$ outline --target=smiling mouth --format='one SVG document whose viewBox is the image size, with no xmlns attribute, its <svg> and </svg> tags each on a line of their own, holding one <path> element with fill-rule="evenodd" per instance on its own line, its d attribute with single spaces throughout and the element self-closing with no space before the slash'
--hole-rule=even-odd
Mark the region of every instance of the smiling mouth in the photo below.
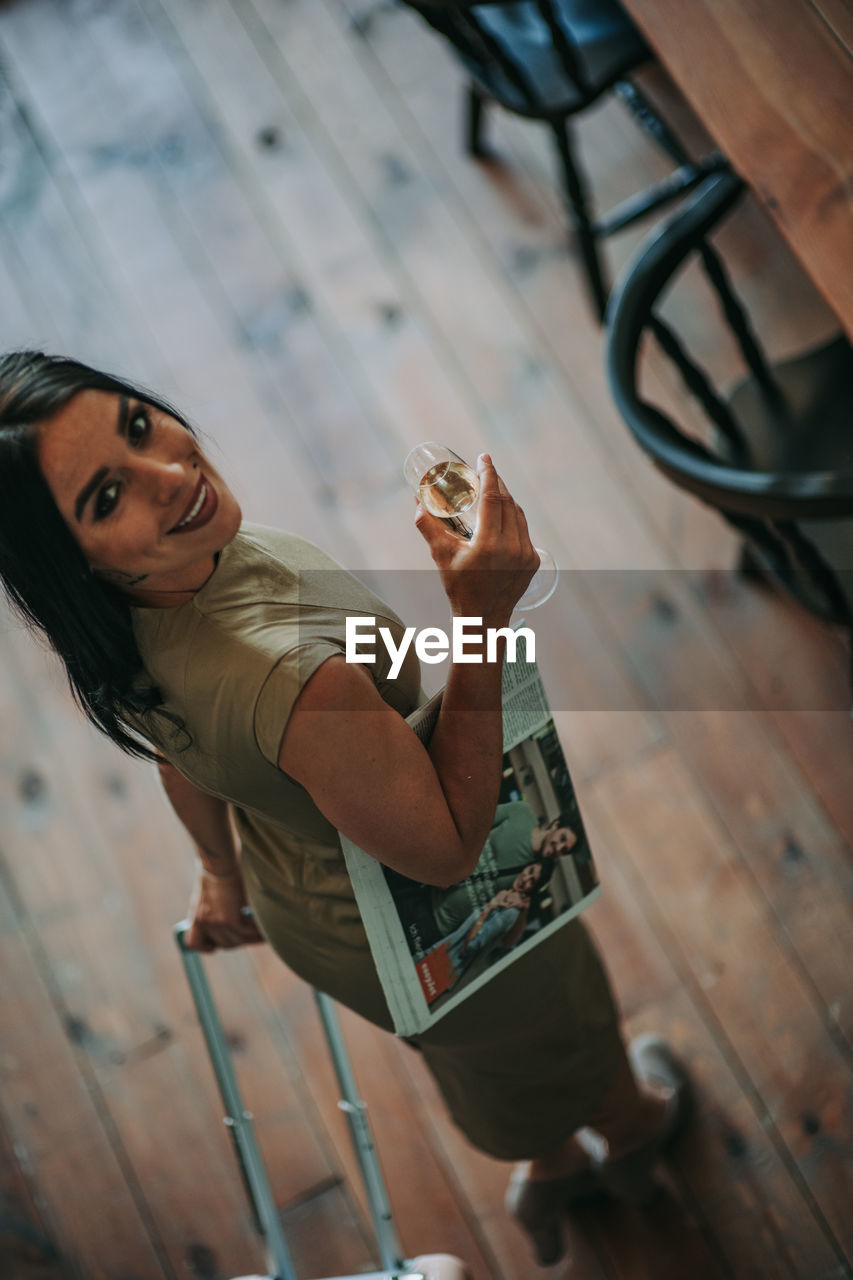
<svg viewBox="0 0 853 1280">
<path fill-rule="evenodd" d="M 211 483 L 205 477 L 201 477 L 190 504 L 179 522 L 169 531 L 170 535 L 190 532 L 203 526 L 211 519 L 217 508 L 218 502 L 217 494 Z"/>
</svg>

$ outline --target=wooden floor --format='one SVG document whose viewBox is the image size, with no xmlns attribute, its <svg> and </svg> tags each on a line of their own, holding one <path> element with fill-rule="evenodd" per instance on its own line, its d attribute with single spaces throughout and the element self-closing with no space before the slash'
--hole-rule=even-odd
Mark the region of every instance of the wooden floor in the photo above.
<svg viewBox="0 0 853 1280">
<path fill-rule="evenodd" d="M 406 12 L 336 0 L 6 0 L 0 18 L 0 347 L 40 344 L 122 372 L 173 398 L 216 441 L 248 518 L 291 528 L 321 543 L 351 568 L 426 568 L 398 471 L 408 446 L 437 436 L 469 456 L 487 445 L 565 571 L 559 594 L 536 620 L 544 670 L 601 866 L 605 892 L 590 913 L 632 1032 L 658 1027 L 682 1050 L 696 1076 L 697 1117 L 666 1170 L 666 1190 L 645 1213 L 602 1203 L 574 1219 L 572 1257 L 551 1275 L 620 1280 L 820 1280 L 853 1275 L 852 729 L 844 645 L 793 608 L 727 573 L 735 548 L 723 525 L 659 480 L 630 443 L 607 395 L 601 348 L 565 238 L 546 141 L 537 127 L 494 121 L 500 163 L 472 165 L 458 153 L 458 71 Z M 53 663 L 6 614 L 0 627 L 0 1271 L 11 1280 L 218 1280 L 264 1268 L 170 933 L 188 898 L 190 854 L 148 768 L 129 761 L 83 724 Z M 367 1269 L 374 1260 L 346 1134 L 310 993 L 265 951 L 214 958 L 209 966 L 300 1273 L 312 1277 Z M 416 1055 L 349 1015 L 343 1020 L 407 1252 L 455 1251 L 479 1280 L 535 1276 L 525 1240 L 501 1210 L 506 1168 L 472 1151 L 450 1125 Z M 775 357 L 827 336 L 834 324 L 763 216 L 747 205 L 719 241 Z M 614 103 L 585 120 L 581 135 L 594 189 L 605 207 L 662 172 L 659 160 Z M 676 318 L 701 340 L 712 323 L 699 288 L 688 281 Z M 702 134 L 656 73 L 649 81 L 697 147 Z M 615 269 L 638 239 L 629 234 L 607 250 Z"/>
</svg>

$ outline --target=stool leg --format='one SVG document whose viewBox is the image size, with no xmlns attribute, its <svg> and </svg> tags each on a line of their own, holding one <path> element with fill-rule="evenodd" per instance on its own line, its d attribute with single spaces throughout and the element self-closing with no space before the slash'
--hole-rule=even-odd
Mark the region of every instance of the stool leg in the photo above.
<svg viewBox="0 0 853 1280">
<path fill-rule="evenodd" d="M 691 160 L 687 151 L 665 121 L 660 117 L 645 94 L 632 81 L 624 80 L 614 84 L 614 90 L 634 116 L 638 123 L 666 154 L 670 156 L 679 167 L 690 164 Z"/>
<path fill-rule="evenodd" d="M 597 239 L 589 213 L 585 187 L 573 155 L 568 120 L 551 122 L 552 133 L 559 160 L 573 228 L 577 241 L 597 317 L 601 323 L 604 319 L 608 291 L 598 251 Z"/>
<path fill-rule="evenodd" d="M 484 158 L 488 156 L 488 149 L 482 142 L 482 127 L 485 108 L 487 99 L 473 83 L 469 83 L 466 90 L 465 149 L 470 156 L 477 158 Z"/>
</svg>

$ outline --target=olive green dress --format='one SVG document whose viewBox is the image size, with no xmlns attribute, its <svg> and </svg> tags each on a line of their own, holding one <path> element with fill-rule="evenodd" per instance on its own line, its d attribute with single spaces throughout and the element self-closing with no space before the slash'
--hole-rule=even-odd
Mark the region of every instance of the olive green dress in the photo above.
<svg viewBox="0 0 853 1280">
<path fill-rule="evenodd" d="M 166 713 L 145 717 L 145 736 L 199 788 L 232 802 L 242 844 L 242 864 L 247 892 L 259 926 L 277 953 L 299 976 L 383 1028 L 393 1029 L 335 833 L 305 790 L 277 767 L 280 742 L 292 707 L 303 685 L 328 657 L 345 653 L 345 616 L 372 615 L 400 641 L 404 625 L 388 607 L 321 551 L 293 535 L 247 524 L 222 552 L 213 575 L 189 603 L 169 609 L 133 609 L 134 630 L 146 670 L 163 694 Z M 603 967 L 583 925 L 575 920 L 524 955 L 416 1040 L 455 1120 L 475 1146 L 500 1159 L 525 1159 L 546 1152 L 580 1126 L 601 1101 L 621 1055 L 617 1016 Z M 372 673 L 382 698 L 405 716 L 421 699 L 418 663 L 411 648 L 396 680 L 389 680 L 390 658 L 379 644 Z"/>
</svg>

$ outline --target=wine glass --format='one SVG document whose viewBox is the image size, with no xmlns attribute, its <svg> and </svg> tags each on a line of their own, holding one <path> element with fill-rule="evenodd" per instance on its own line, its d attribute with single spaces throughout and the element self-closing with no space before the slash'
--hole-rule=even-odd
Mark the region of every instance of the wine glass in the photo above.
<svg viewBox="0 0 853 1280">
<path fill-rule="evenodd" d="M 479 482 L 477 474 L 461 457 L 444 445 L 432 441 L 419 444 L 410 451 L 404 463 L 404 476 L 426 510 L 445 521 L 453 534 L 463 540 L 472 539 L 476 525 L 476 510 L 479 494 Z M 540 559 L 540 565 L 515 607 L 514 613 L 538 607 L 551 597 L 557 586 L 558 570 L 554 559 L 547 550 L 535 547 Z"/>
</svg>

